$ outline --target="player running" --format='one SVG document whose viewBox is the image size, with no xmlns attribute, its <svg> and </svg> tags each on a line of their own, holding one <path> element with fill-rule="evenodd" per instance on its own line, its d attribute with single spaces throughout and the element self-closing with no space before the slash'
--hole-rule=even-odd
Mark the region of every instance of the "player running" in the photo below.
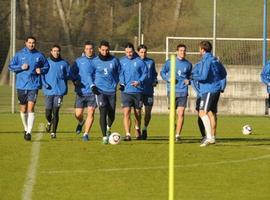
<svg viewBox="0 0 270 200">
<path fill-rule="evenodd" d="M 188 93 L 188 89 L 189 81 L 192 69 L 192 65 L 186 58 L 186 46 L 183 44 L 178 44 L 176 50 L 177 50 L 176 69 L 176 78 L 175 93 L 176 91 L 175 97 L 176 97 L 175 101 L 177 116 L 176 133 L 175 138 L 176 142 L 180 141 L 180 137 L 182 128 L 184 123 L 184 116 L 185 110 L 187 103 Z M 162 69 L 160 73 L 161 77 L 167 82 L 167 90 L 168 102 L 170 102 L 169 98 L 170 96 L 170 69 L 171 61 L 167 60 Z"/>
<path fill-rule="evenodd" d="M 125 52 L 126 56 L 122 57 L 120 60 L 121 67 L 120 78 L 120 84 L 121 96 L 122 106 L 124 114 L 124 128 L 126 133 L 124 141 L 131 141 L 130 129 L 131 125 L 130 114 L 131 116 L 131 108 L 134 107 L 134 114 L 137 121 L 140 126 L 141 122 L 141 115 L 142 101 L 143 83 L 147 77 L 148 71 L 146 64 L 141 60 L 135 52 L 133 44 L 129 43 L 125 46 Z M 141 136 L 140 127 L 136 127 L 136 139 L 140 140 Z"/>
<path fill-rule="evenodd" d="M 16 84 L 17 94 L 20 106 L 20 114 L 21 118 L 24 128 L 24 139 L 30 142 L 31 138 L 31 134 L 34 122 L 35 117 L 34 113 L 34 109 L 38 93 L 38 89 L 41 88 L 41 75 L 46 74 L 49 68 L 49 65 L 45 56 L 35 48 L 36 46 L 36 38 L 32 36 L 28 36 L 25 41 L 25 47 L 21 50 L 17 52 L 10 62 L 9 66 L 9 70 L 15 72 L 16 76 Z"/>
<path fill-rule="evenodd" d="M 67 81 L 70 75 L 70 67 L 67 61 L 63 60 L 61 56 L 61 47 L 58 45 L 53 45 L 51 49 L 49 58 L 47 59 L 50 66 L 48 73 L 44 75 L 46 82 L 46 84 L 43 84 L 43 92 L 45 96 L 45 115 L 47 120 L 46 131 L 49 133 L 51 130 L 51 125 L 52 127 L 51 138 L 54 139 L 56 138 L 56 133 L 59 120 L 59 111 L 63 100 L 63 96 L 67 94 L 68 88 Z M 45 87 L 47 83 L 48 85 Z"/>
<path fill-rule="evenodd" d="M 143 89 L 142 98 L 143 104 L 145 108 L 144 125 L 143 129 L 142 130 L 142 140 L 146 140 L 147 138 L 147 128 L 151 119 L 151 113 L 154 101 L 154 88 L 158 83 L 157 78 L 157 74 L 155 66 L 155 63 L 153 59 L 147 57 L 147 46 L 146 46 L 142 44 L 138 48 L 138 54 L 140 57 L 146 64 L 148 68 L 148 73 L 147 77 L 143 83 Z M 135 118 L 135 127 L 137 130 L 140 125 L 139 125 L 137 120 Z"/>
<path fill-rule="evenodd" d="M 103 143 L 108 145 L 108 138 L 110 134 L 111 127 L 115 119 L 116 97 L 116 92 L 118 81 L 119 83 L 120 65 L 118 59 L 110 54 L 110 44 L 106 41 L 101 41 L 99 47 L 99 55 L 93 59 L 93 75 L 92 73 L 93 84 L 91 87 L 92 91 L 97 97 L 97 103 L 99 108 L 100 114 L 100 120 L 99 122 L 103 137 Z"/>
<path fill-rule="evenodd" d="M 90 41 L 86 41 L 84 47 L 84 53 L 81 57 L 77 58 L 73 65 L 71 69 L 71 74 L 73 82 L 75 86 L 76 97 L 75 104 L 75 116 L 78 121 L 78 124 L 76 128 L 76 133 L 79 134 L 82 130 L 83 125 L 85 124 L 85 127 L 83 137 L 83 141 L 89 141 L 89 135 L 88 135 L 94 121 L 94 116 L 95 110 L 97 106 L 96 101 L 95 94 L 92 92 L 91 87 L 93 84 L 91 77 L 93 70 L 93 66 L 92 62 L 95 57 L 94 50 L 94 45 Z M 87 106 L 87 117 L 85 121 L 83 117 L 84 110 Z"/>
</svg>

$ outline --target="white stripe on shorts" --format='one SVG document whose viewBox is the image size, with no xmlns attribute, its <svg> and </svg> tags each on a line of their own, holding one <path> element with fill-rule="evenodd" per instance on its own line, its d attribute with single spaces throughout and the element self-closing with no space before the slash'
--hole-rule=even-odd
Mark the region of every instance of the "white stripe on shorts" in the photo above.
<svg viewBox="0 0 270 200">
<path fill-rule="evenodd" d="M 207 110 L 208 106 L 211 93 L 207 93 L 207 96 L 206 101 L 204 107 L 204 111 L 207 112 Z"/>
</svg>

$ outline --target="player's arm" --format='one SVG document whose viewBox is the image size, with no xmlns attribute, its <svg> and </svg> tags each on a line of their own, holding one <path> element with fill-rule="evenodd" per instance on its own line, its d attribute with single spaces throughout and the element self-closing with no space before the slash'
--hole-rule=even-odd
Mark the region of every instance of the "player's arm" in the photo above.
<svg viewBox="0 0 270 200">
<path fill-rule="evenodd" d="M 142 73 L 138 81 L 139 86 L 141 84 L 142 84 L 147 77 L 148 75 L 148 68 L 145 62 L 141 61 L 141 67 Z"/>
<path fill-rule="evenodd" d="M 160 72 L 160 74 L 163 80 L 165 80 L 167 82 L 171 81 L 169 79 L 169 70 L 170 60 L 167 60 L 163 66 Z"/>
<path fill-rule="evenodd" d="M 270 62 L 268 62 L 264 67 L 261 73 L 261 80 L 265 85 L 269 86 L 270 84 Z"/>
<path fill-rule="evenodd" d="M 124 72 L 123 64 L 120 62 L 120 68 L 119 81 L 119 85 L 120 85 L 119 89 L 120 91 L 124 91 L 126 83 L 125 81 Z"/>
<path fill-rule="evenodd" d="M 210 68 L 210 64 L 212 64 L 208 61 L 206 61 L 204 62 L 198 63 L 198 70 L 196 74 L 193 74 L 195 75 L 191 77 L 195 80 L 201 81 L 205 81 L 207 79 L 209 72 Z"/>
<path fill-rule="evenodd" d="M 155 65 L 155 63 L 153 60 L 151 71 L 152 69 L 151 73 L 152 71 L 152 76 L 150 76 L 154 79 L 152 79 L 153 83 L 152 81 L 152 86 L 154 86 L 155 87 L 158 83 L 157 77 L 158 73 L 157 73 Z"/>
<path fill-rule="evenodd" d="M 43 75 L 47 73 L 49 69 L 50 66 L 49 65 L 48 61 L 44 55 L 42 53 L 41 60 L 41 66 L 37 66 L 37 68 L 40 68 L 40 73 L 38 74 L 43 74 Z"/>
<path fill-rule="evenodd" d="M 21 65 L 18 60 L 18 54 L 16 54 L 12 59 L 9 64 L 9 70 L 17 73 L 28 69 L 30 67 L 26 64 L 23 64 Z"/>
</svg>

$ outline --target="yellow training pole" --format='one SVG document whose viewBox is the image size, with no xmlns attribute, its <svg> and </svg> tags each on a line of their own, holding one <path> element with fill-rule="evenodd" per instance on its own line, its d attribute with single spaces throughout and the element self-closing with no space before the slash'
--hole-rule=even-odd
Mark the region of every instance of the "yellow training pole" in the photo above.
<svg viewBox="0 0 270 200">
<path fill-rule="evenodd" d="M 174 198 L 174 133 L 175 113 L 175 76 L 176 60 L 175 55 L 171 55 L 170 60 L 170 113 L 169 126 L 170 130 L 169 141 L 169 200 L 173 200 Z"/>
</svg>

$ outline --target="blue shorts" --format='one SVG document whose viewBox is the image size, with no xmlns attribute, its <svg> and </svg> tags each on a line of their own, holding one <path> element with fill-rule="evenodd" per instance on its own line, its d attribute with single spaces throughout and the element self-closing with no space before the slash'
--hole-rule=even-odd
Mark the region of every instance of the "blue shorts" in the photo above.
<svg viewBox="0 0 270 200">
<path fill-rule="evenodd" d="M 61 107 L 63 100 L 63 96 L 55 95 L 48 95 L 46 96 L 45 97 L 45 109 L 48 109 L 57 108 Z"/>
<path fill-rule="evenodd" d="M 217 93 L 206 93 L 202 95 L 199 106 L 199 110 L 204 110 L 206 112 L 212 111 L 213 113 L 217 113 L 217 107 L 220 95 L 220 92 L 215 92 Z"/>
<path fill-rule="evenodd" d="M 126 93 L 122 92 L 121 95 L 122 108 L 127 107 L 134 107 L 136 109 L 141 109 L 143 104 L 142 101 L 142 94 L 140 93 Z"/>
<path fill-rule="evenodd" d="M 76 98 L 74 107 L 76 108 L 80 108 L 91 107 L 95 108 L 97 107 L 96 96 L 97 95 L 91 94 L 89 95 L 91 96 L 84 96 L 76 95 Z"/>
<path fill-rule="evenodd" d="M 110 108 L 114 110 L 115 110 L 116 104 L 116 94 L 105 94 L 101 93 L 100 95 L 97 95 L 97 103 L 98 107 L 105 107 Z"/>
<path fill-rule="evenodd" d="M 175 109 L 177 109 L 177 107 L 186 107 L 187 103 L 187 98 L 189 97 L 185 96 L 179 96 L 181 97 L 176 97 L 175 100 Z M 170 98 L 168 95 L 168 107 L 170 110 Z"/>
<path fill-rule="evenodd" d="M 144 107 L 145 106 L 151 106 L 152 108 L 154 101 L 154 96 L 152 95 L 142 94 L 142 99 Z"/>
<path fill-rule="evenodd" d="M 17 89 L 17 95 L 19 102 L 19 104 L 24 105 L 28 104 L 26 103 L 30 101 L 32 102 L 36 102 L 37 97 L 38 93 L 38 90 L 25 90 Z"/>
</svg>

